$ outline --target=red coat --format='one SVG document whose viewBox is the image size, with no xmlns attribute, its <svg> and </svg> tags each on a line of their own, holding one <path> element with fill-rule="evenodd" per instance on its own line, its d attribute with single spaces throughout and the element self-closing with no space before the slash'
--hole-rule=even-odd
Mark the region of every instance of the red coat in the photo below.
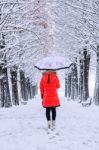
<svg viewBox="0 0 99 150">
<path fill-rule="evenodd" d="M 61 87 L 60 86 L 59 80 L 56 74 L 55 73 L 47 72 L 45 73 L 44 74 L 41 79 L 40 84 L 40 89 L 42 100 L 43 98 L 42 103 L 43 107 L 56 107 L 60 106 L 59 97 L 58 99 L 57 89 Z"/>
</svg>

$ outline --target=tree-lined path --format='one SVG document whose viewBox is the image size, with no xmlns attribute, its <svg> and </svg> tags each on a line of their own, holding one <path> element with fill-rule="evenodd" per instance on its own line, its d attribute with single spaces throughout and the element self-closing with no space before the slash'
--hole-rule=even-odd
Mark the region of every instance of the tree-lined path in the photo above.
<svg viewBox="0 0 99 150">
<path fill-rule="evenodd" d="M 60 56 L 65 57 L 66 61 L 69 59 L 73 64 L 72 68 L 65 72 L 65 83 L 65 96 L 69 98 L 74 100 L 78 98 L 81 103 L 90 99 L 89 82 L 89 76 L 96 73 L 96 78 L 94 75 L 94 78 L 93 89 L 92 101 L 95 105 L 99 104 L 99 68 L 99 28 L 99 4 L 98 0 L 62 0 L 61 1 L 55 0 L 20 0 L 16 1 L 14 0 L 8 1 L 2 0 L 0 3 L 0 107 L 10 107 L 14 105 L 19 105 L 23 102 L 34 97 L 37 92 L 36 88 L 40 75 L 40 73 L 33 67 L 37 62 L 48 56 Z"/>
<path fill-rule="evenodd" d="M 5 0 L 0 0 L 0 146 L 2 150 L 62 150 L 98 150 L 99 148 L 99 97 L 99 0 Z M 64 57 L 66 61 L 70 60 L 72 64 L 70 68 L 61 72 L 60 70 L 58 73 L 61 83 L 60 95 L 61 106 L 57 111 L 57 124 L 56 131 L 59 134 L 51 133 L 55 135 L 48 135 L 46 131 L 47 124 L 45 118 L 45 112 L 41 105 L 41 100 L 39 94 L 39 83 L 42 71 L 39 71 L 34 67 L 37 62 L 49 56 L 60 56 Z"/>
</svg>

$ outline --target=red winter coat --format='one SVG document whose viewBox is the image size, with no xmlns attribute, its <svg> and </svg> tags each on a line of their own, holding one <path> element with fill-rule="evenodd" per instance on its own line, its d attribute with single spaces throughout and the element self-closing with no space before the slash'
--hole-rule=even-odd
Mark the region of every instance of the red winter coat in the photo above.
<svg viewBox="0 0 99 150">
<path fill-rule="evenodd" d="M 40 84 L 40 89 L 42 100 L 43 98 L 42 103 L 43 107 L 56 107 L 60 106 L 59 97 L 58 99 L 57 89 L 61 87 L 60 86 L 59 80 L 56 74 L 57 73 L 52 72 L 54 73 L 50 72 L 45 72 L 47 73 L 44 73 L 41 79 Z"/>
</svg>

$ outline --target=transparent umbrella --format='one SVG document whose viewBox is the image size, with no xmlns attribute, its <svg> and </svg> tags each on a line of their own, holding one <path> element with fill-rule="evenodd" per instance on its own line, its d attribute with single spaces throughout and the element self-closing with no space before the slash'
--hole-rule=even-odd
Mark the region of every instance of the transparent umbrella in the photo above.
<svg viewBox="0 0 99 150">
<path fill-rule="evenodd" d="M 40 70 L 57 70 L 69 68 L 71 67 L 73 63 L 68 59 L 65 58 L 60 56 L 50 56 L 52 57 L 47 57 L 37 62 L 34 67 Z"/>
</svg>

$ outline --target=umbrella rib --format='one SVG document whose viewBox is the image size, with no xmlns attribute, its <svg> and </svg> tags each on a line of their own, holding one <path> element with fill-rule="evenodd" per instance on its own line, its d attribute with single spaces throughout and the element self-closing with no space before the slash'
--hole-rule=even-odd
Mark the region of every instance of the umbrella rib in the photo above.
<svg viewBox="0 0 99 150">
<path fill-rule="evenodd" d="M 36 68 L 40 70 L 59 70 L 64 69 L 68 69 L 74 64 L 72 63 L 71 62 L 70 66 L 66 67 L 63 67 L 55 69 L 50 69 L 42 68 L 42 69 L 36 66 L 33 66 Z"/>
</svg>

